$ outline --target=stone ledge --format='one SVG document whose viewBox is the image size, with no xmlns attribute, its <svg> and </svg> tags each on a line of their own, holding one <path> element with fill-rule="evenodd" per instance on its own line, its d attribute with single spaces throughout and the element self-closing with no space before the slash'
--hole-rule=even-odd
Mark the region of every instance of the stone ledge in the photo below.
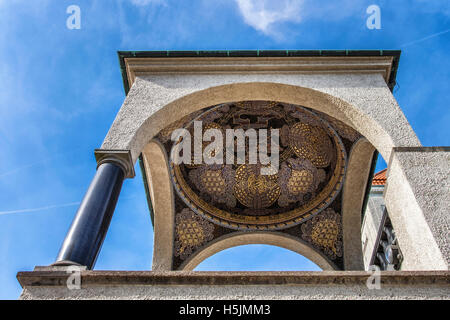
<svg viewBox="0 0 450 320">
<path fill-rule="evenodd" d="M 334 285 L 365 285 L 367 280 L 371 273 L 360 271 L 292 272 L 178 272 L 126 271 L 81 271 L 82 287 L 90 286 L 121 285 L 125 286 L 178 285 L 196 286 L 201 285 L 215 286 L 242 285 Z M 396 286 L 442 286 L 450 288 L 450 271 L 395 271 L 391 272 L 383 271 L 380 273 L 381 285 Z M 71 274 L 61 270 L 55 271 L 42 271 L 18 272 L 17 278 L 22 287 L 57 287 L 66 286 L 67 277 Z"/>
<path fill-rule="evenodd" d="M 448 146 L 439 146 L 425 147 L 421 146 L 423 147 L 395 147 L 392 149 L 396 152 L 450 152 L 450 147 Z"/>
</svg>

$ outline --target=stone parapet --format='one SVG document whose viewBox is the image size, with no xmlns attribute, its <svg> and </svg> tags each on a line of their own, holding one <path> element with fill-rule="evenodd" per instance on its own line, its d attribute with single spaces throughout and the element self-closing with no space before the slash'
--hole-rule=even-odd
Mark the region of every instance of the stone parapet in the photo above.
<svg viewBox="0 0 450 320">
<path fill-rule="evenodd" d="M 155 300 L 162 299 L 275 299 L 450 299 L 450 271 L 409 272 L 380 272 L 380 289 L 369 289 L 366 284 L 372 273 L 359 271 L 301 272 L 165 272 L 139 271 L 81 271 L 81 289 L 68 290 L 66 283 L 71 273 L 61 270 L 36 269 L 45 271 L 20 272 L 16 275 L 23 288 L 21 299 L 147 299 Z"/>
</svg>

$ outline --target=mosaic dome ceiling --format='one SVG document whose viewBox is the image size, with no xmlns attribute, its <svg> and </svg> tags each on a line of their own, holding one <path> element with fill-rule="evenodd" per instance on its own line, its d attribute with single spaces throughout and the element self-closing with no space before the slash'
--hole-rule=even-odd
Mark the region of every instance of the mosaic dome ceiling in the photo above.
<svg viewBox="0 0 450 320">
<path fill-rule="evenodd" d="M 352 130 L 345 132 L 346 127 L 334 120 L 334 127 L 331 118 L 300 106 L 275 102 L 261 101 L 245 101 L 206 108 L 172 124 L 160 132 L 159 138 L 164 142 L 169 141 L 172 130 L 182 127 L 194 133 L 194 121 L 202 121 L 203 129 L 213 128 L 222 131 L 224 138 L 226 129 L 279 129 L 280 137 L 279 144 L 270 144 L 270 130 L 267 149 L 278 148 L 279 156 L 279 170 L 267 175 L 261 175 L 262 163 L 250 164 L 247 139 L 246 144 L 245 163 L 217 164 L 192 163 L 178 165 L 170 161 L 170 171 L 174 187 L 179 196 L 192 211 L 213 222 L 228 228 L 240 230 L 280 230 L 296 225 L 314 217 L 332 202 L 341 189 L 345 173 L 346 159 L 346 152 L 340 137 L 335 130 L 339 130 L 342 136 L 353 134 Z M 211 142 L 202 144 L 204 148 Z M 229 151 L 223 148 L 223 154 Z"/>
</svg>

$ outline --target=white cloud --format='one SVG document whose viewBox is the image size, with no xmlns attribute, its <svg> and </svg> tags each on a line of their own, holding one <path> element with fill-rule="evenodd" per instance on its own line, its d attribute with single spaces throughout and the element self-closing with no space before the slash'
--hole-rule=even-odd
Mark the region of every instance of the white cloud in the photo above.
<svg viewBox="0 0 450 320">
<path fill-rule="evenodd" d="M 268 35 L 275 35 L 273 28 L 274 23 L 287 22 L 294 22 L 299 23 L 302 19 L 302 9 L 304 0 L 280 0 L 276 1 L 266 0 L 236 0 L 240 11 L 246 23 L 256 29 Z"/>
</svg>

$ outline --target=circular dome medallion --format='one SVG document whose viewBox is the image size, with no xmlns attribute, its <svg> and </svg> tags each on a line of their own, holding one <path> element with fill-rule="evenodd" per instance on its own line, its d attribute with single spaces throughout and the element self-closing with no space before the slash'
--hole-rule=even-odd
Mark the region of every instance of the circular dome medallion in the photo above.
<svg viewBox="0 0 450 320">
<path fill-rule="evenodd" d="M 226 142 L 237 145 L 236 140 L 228 142 L 224 133 L 223 140 L 224 164 L 175 164 L 174 157 L 178 156 L 173 147 L 170 158 L 170 171 L 175 190 L 189 208 L 210 221 L 229 228 L 241 230 L 279 230 L 296 225 L 313 217 L 330 205 L 341 189 L 345 173 L 346 153 L 341 139 L 327 122 L 315 113 L 303 107 L 274 102 L 260 101 L 244 101 L 235 103 L 223 104 L 209 108 L 184 127 L 190 132 L 194 134 L 194 121 L 202 121 L 203 131 L 208 128 L 218 129 L 223 133 L 228 129 L 256 130 L 263 129 L 280 129 L 280 144 L 270 145 L 270 130 L 268 130 L 268 151 L 278 147 L 280 161 L 279 168 L 268 175 L 261 175 L 262 163 L 249 164 L 249 141 L 245 140 L 246 162 L 238 164 L 236 150 L 234 163 L 226 163 Z M 202 144 L 203 150 L 211 142 Z"/>
<path fill-rule="evenodd" d="M 235 176 L 234 195 L 240 203 L 247 207 L 257 209 L 270 207 L 279 198 L 281 191 L 281 189 L 277 182 L 277 175 L 260 175 L 261 166 L 256 165 L 242 164 L 237 168 Z"/>
</svg>

